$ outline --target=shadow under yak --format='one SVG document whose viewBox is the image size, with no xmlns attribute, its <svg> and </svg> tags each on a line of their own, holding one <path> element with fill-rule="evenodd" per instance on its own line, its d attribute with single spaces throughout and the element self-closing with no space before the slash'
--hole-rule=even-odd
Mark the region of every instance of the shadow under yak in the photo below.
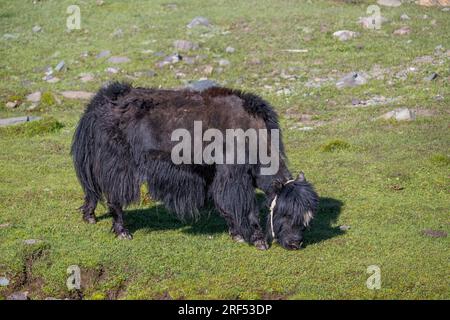
<svg viewBox="0 0 450 320">
<path fill-rule="evenodd" d="M 203 234 L 208 235 L 228 232 L 228 228 L 225 221 L 215 210 L 212 204 L 203 209 L 201 217 L 197 222 L 185 222 L 181 221 L 161 204 L 157 204 L 150 208 L 126 210 L 127 224 L 127 228 L 132 234 L 139 230 L 144 230 L 147 232 L 162 230 L 174 230 L 183 228 L 183 232 L 190 234 Z M 333 226 L 336 222 L 340 214 L 343 203 L 339 200 L 322 196 L 319 201 L 319 210 L 313 221 L 312 225 L 305 234 L 304 247 L 327 240 L 345 233 L 337 227 Z M 269 210 L 265 207 L 264 195 L 258 193 L 257 198 L 260 209 L 262 221 L 266 221 Z M 110 218 L 110 214 L 106 213 L 97 218 L 101 220 Z"/>
</svg>

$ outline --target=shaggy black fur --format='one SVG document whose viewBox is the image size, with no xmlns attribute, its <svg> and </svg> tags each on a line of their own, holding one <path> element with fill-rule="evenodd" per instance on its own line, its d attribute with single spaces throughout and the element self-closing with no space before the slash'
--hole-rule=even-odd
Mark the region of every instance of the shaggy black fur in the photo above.
<svg viewBox="0 0 450 320">
<path fill-rule="evenodd" d="M 268 197 L 268 206 L 277 196 L 276 205 L 273 211 L 273 231 L 281 245 L 289 249 L 300 248 L 303 231 L 316 211 L 318 198 L 311 185 L 302 177 L 287 183 L 292 177 L 287 168 L 282 142 L 280 141 L 280 166 L 278 172 L 271 176 L 260 175 L 260 164 L 215 164 L 175 165 L 170 157 L 172 147 L 177 143 L 170 140 L 172 131 L 183 127 L 192 133 L 194 120 L 202 121 L 204 130 L 214 127 L 224 133 L 226 129 L 279 129 L 277 115 L 266 101 L 255 95 L 225 88 L 211 88 L 202 92 L 134 88 L 127 84 L 113 83 L 99 90 L 87 107 L 75 132 L 71 151 L 76 172 L 85 195 L 85 202 L 81 208 L 84 220 L 93 224 L 96 220 L 94 212 L 98 201 L 106 200 L 110 212 L 113 217 L 113 230 L 119 238 L 132 238 L 123 223 L 123 208 L 139 199 L 141 184 L 147 183 L 150 195 L 155 199 L 160 200 L 181 219 L 196 219 L 208 198 L 213 201 L 218 211 L 226 220 L 232 237 L 238 241 L 246 240 L 261 249 L 268 249 L 266 238 L 261 229 L 254 188 L 260 188 Z M 270 224 L 267 229 L 267 234 L 273 233 Z"/>
</svg>

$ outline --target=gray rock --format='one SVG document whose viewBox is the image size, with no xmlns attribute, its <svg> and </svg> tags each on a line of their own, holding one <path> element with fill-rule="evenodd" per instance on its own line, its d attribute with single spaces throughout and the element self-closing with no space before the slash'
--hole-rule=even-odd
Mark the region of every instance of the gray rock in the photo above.
<svg viewBox="0 0 450 320">
<path fill-rule="evenodd" d="M 3 38 L 6 40 L 14 40 L 19 38 L 20 37 L 16 34 L 11 34 L 7 33 L 3 35 Z"/>
<path fill-rule="evenodd" d="M 39 242 L 40 242 L 40 240 L 34 239 L 26 239 L 28 240 L 24 240 L 23 243 L 27 245 L 33 245 Z"/>
<path fill-rule="evenodd" d="M 12 101 L 8 102 L 5 104 L 6 108 L 11 109 L 13 109 L 17 107 L 18 106 L 18 102 L 16 101 Z"/>
<path fill-rule="evenodd" d="M 235 52 L 235 48 L 234 48 L 230 46 L 228 46 L 228 48 L 227 46 L 225 50 L 226 52 L 227 53 L 234 53 Z"/>
<path fill-rule="evenodd" d="M 7 300 L 29 300 L 28 293 L 29 292 L 17 292 L 12 294 L 7 297 Z"/>
<path fill-rule="evenodd" d="M 184 51 L 197 50 L 199 47 L 199 45 L 190 41 L 184 40 L 175 40 L 173 44 L 175 49 L 177 50 Z"/>
<path fill-rule="evenodd" d="M 102 51 L 98 54 L 97 54 L 96 58 L 98 59 L 108 57 L 111 55 L 111 51 L 109 50 L 104 50 Z"/>
<path fill-rule="evenodd" d="M 428 56 L 423 56 L 415 58 L 413 62 L 415 63 L 422 64 L 422 63 L 427 64 L 432 63 L 434 59 L 432 56 L 426 55 Z"/>
<path fill-rule="evenodd" d="M 34 102 L 35 103 L 40 102 L 42 94 L 40 91 L 39 91 L 32 93 L 26 96 L 26 100 L 30 102 Z"/>
<path fill-rule="evenodd" d="M 348 225 L 342 225 L 338 227 L 340 228 L 339 229 L 342 231 L 348 231 L 351 227 Z"/>
<path fill-rule="evenodd" d="M 399 0 L 378 0 L 377 3 L 378 4 L 384 6 L 393 7 L 397 7 L 401 6 L 402 2 Z"/>
<path fill-rule="evenodd" d="M 410 17 L 406 14 L 402 14 L 400 17 L 400 19 L 405 21 L 406 20 L 410 20 Z"/>
<path fill-rule="evenodd" d="M 432 81 L 437 79 L 439 76 L 439 74 L 438 74 L 434 72 L 428 76 L 423 79 L 427 81 Z"/>
<path fill-rule="evenodd" d="M 411 28 L 408 26 L 404 26 L 394 31 L 393 34 L 396 35 L 400 36 L 405 35 L 409 35 L 411 32 Z"/>
<path fill-rule="evenodd" d="M 157 66 L 161 68 L 167 65 L 174 64 L 182 60 L 182 56 L 177 53 L 170 55 L 164 58 L 164 60 L 157 63 Z"/>
<path fill-rule="evenodd" d="M 87 100 L 91 99 L 94 95 L 94 93 L 83 91 L 64 91 L 60 93 L 64 98 L 68 99 L 81 100 Z"/>
<path fill-rule="evenodd" d="M 42 31 L 42 27 L 38 25 L 37 25 L 33 27 L 32 30 L 34 33 L 38 33 L 38 32 Z"/>
<path fill-rule="evenodd" d="M 333 36 L 341 41 L 347 41 L 356 37 L 360 34 L 359 33 L 347 30 L 340 30 L 333 33 Z"/>
<path fill-rule="evenodd" d="M 108 59 L 108 62 L 115 64 L 118 64 L 127 63 L 131 61 L 128 57 L 122 56 L 113 56 Z"/>
<path fill-rule="evenodd" d="M 113 74 L 117 74 L 119 71 L 119 69 L 111 67 L 108 67 L 105 71 L 108 73 Z"/>
<path fill-rule="evenodd" d="M 200 16 L 196 17 L 187 25 L 187 28 L 193 28 L 197 26 L 201 26 L 210 27 L 211 25 L 208 19 L 204 17 Z"/>
<path fill-rule="evenodd" d="M 347 74 L 337 81 L 336 86 L 339 90 L 340 89 L 347 87 L 353 87 L 361 85 L 366 84 L 368 80 L 368 76 L 366 74 L 358 72 L 352 72 Z"/>
<path fill-rule="evenodd" d="M 187 88 L 193 91 L 200 91 L 200 92 L 212 87 L 216 87 L 220 86 L 219 84 L 214 81 L 210 80 L 198 80 L 200 81 L 195 81 L 188 84 L 186 87 Z"/>
<path fill-rule="evenodd" d="M 65 67 L 65 63 L 64 61 L 60 61 L 55 68 L 56 73 L 57 72 L 59 72 Z"/>
<path fill-rule="evenodd" d="M 398 121 L 407 121 L 414 120 L 416 116 L 415 112 L 407 108 L 400 108 L 393 110 L 386 113 L 379 117 L 381 119 L 387 120 L 392 119 L 394 119 Z"/>
<path fill-rule="evenodd" d="M 27 116 L 24 116 L 20 117 L 16 117 L 10 118 L 0 119 L 0 127 L 5 126 L 14 125 L 31 121 L 40 120 L 41 118 L 42 117 Z"/>
<path fill-rule="evenodd" d="M 10 281 L 5 277 L 0 277 L 0 286 L 4 286 L 4 287 L 9 285 Z"/>
<path fill-rule="evenodd" d="M 80 81 L 84 83 L 93 81 L 94 79 L 94 78 L 93 74 L 89 73 L 83 73 L 85 74 L 80 74 Z"/>
<path fill-rule="evenodd" d="M 47 78 L 48 77 L 45 77 L 46 79 L 46 82 L 51 83 L 56 83 L 60 81 L 61 80 L 57 77 L 51 76 Z"/>
<path fill-rule="evenodd" d="M 122 29 L 121 28 L 117 28 L 112 34 L 112 37 L 116 38 L 120 38 L 123 37 L 124 33 Z"/>
<path fill-rule="evenodd" d="M 218 61 L 219 65 L 223 67 L 228 66 L 230 65 L 230 61 L 226 59 L 221 59 Z"/>
<path fill-rule="evenodd" d="M 3 228 L 7 228 L 12 226 L 12 224 L 10 223 L 4 223 L 0 224 L 0 229 Z"/>
</svg>

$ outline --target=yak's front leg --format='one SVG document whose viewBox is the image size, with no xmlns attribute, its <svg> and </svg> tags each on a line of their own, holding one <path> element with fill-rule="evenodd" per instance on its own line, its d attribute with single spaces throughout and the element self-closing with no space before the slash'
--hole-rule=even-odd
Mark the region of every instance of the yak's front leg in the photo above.
<svg viewBox="0 0 450 320">
<path fill-rule="evenodd" d="M 114 232 L 119 239 L 132 239 L 132 236 L 126 228 L 125 229 L 123 218 L 123 213 L 122 206 L 117 204 L 112 204 L 108 203 L 109 210 L 111 215 L 112 215 L 113 219 L 112 231 Z"/>
<path fill-rule="evenodd" d="M 252 179 L 243 166 L 218 166 L 212 187 L 214 201 L 217 209 L 226 220 L 229 227 L 230 233 L 234 240 L 241 241 L 244 239 L 253 244 L 259 249 L 264 250 L 269 249 L 260 225 L 256 200 Z"/>
</svg>

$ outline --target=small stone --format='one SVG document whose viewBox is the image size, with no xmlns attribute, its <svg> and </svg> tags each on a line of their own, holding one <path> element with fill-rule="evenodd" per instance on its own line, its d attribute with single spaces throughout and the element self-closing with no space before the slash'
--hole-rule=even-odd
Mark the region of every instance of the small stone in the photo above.
<svg viewBox="0 0 450 320">
<path fill-rule="evenodd" d="M 228 46 L 227 48 L 226 46 L 225 52 L 228 53 L 234 53 L 235 52 L 235 48 L 234 48 L 230 46 Z"/>
<path fill-rule="evenodd" d="M 391 7 L 397 7 L 401 6 L 402 2 L 399 0 L 378 0 L 377 2 L 379 5 Z"/>
<path fill-rule="evenodd" d="M 19 36 L 15 34 L 11 34 L 7 33 L 3 35 L 3 38 L 6 40 L 11 40 L 18 39 L 19 37 Z"/>
<path fill-rule="evenodd" d="M 94 80 L 94 76 L 90 73 L 85 73 L 87 74 L 80 74 L 80 80 L 85 83 L 88 82 L 92 81 Z"/>
<path fill-rule="evenodd" d="M 40 102 L 42 94 L 40 91 L 39 91 L 32 93 L 26 96 L 26 100 L 30 102 L 34 102 L 36 103 Z"/>
<path fill-rule="evenodd" d="M 38 108 L 38 104 L 37 103 L 33 103 L 25 109 L 28 111 L 32 111 L 37 109 Z"/>
<path fill-rule="evenodd" d="M 0 229 L 5 228 L 7 228 L 13 225 L 10 223 L 2 223 L 4 224 L 0 224 Z"/>
<path fill-rule="evenodd" d="M 33 27 L 32 30 L 34 33 L 38 33 L 38 32 L 42 31 L 42 27 L 38 25 L 37 25 Z"/>
<path fill-rule="evenodd" d="M 29 300 L 28 293 L 29 292 L 17 292 L 12 294 L 7 297 L 7 300 Z"/>
<path fill-rule="evenodd" d="M 124 33 L 122 29 L 121 28 L 117 28 L 112 34 L 112 37 L 116 38 L 120 38 L 123 37 Z"/>
<path fill-rule="evenodd" d="M 416 116 L 414 111 L 411 110 L 407 108 L 399 108 L 394 110 L 393 110 L 386 113 L 379 117 L 381 119 L 387 120 L 392 119 L 394 119 L 398 121 L 407 121 L 414 120 Z"/>
<path fill-rule="evenodd" d="M 228 66 L 230 65 L 230 61 L 226 59 L 221 59 L 218 61 L 219 65 L 223 67 Z"/>
<path fill-rule="evenodd" d="M 90 92 L 80 91 L 65 91 L 61 92 L 61 94 L 64 98 L 68 99 L 81 100 L 87 100 L 91 99 L 94 95 L 94 94 Z"/>
<path fill-rule="evenodd" d="M 113 56 L 108 59 L 108 62 L 115 64 L 118 64 L 127 63 L 131 61 L 128 57 L 123 56 Z"/>
<path fill-rule="evenodd" d="M 400 17 L 401 20 L 405 21 L 406 20 L 410 20 L 410 17 L 406 14 L 402 14 Z"/>
<path fill-rule="evenodd" d="M 437 79 L 439 76 L 440 75 L 434 72 L 432 74 L 424 78 L 424 80 L 428 81 L 432 81 Z"/>
<path fill-rule="evenodd" d="M 54 84 L 52 83 L 56 83 L 60 81 L 61 80 L 57 77 L 51 76 L 47 78 L 46 82 Z"/>
<path fill-rule="evenodd" d="M 200 92 L 212 87 L 217 87 L 220 85 L 214 81 L 210 80 L 200 80 L 188 84 L 187 87 L 189 89 L 193 91 L 198 91 Z"/>
<path fill-rule="evenodd" d="M 184 40 L 177 40 L 173 43 L 175 50 L 186 51 L 197 50 L 199 47 L 199 45 L 190 41 Z"/>
<path fill-rule="evenodd" d="M 4 286 L 4 287 L 9 285 L 10 282 L 8 281 L 10 280 L 4 277 L 0 277 L 0 286 Z"/>
<path fill-rule="evenodd" d="M 35 239 L 26 239 L 28 240 L 24 240 L 23 243 L 27 245 L 33 245 L 39 242 L 39 240 Z"/>
<path fill-rule="evenodd" d="M 64 61 L 60 61 L 55 68 L 56 73 L 57 72 L 59 72 L 65 67 L 65 63 Z"/>
<path fill-rule="evenodd" d="M 203 73 L 207 75 L 211 75 L 214 69 L 213 66 L 209 65 L 206 65 L 203 70 Z"/>
<path fill-rule="evenodd" d="M 117 74 L 119 71 L 119 69 L 111 67 L 108 67 L 105 71 L 111 74 Z"/>
<path fill-rule="evenodd" d="M 98 59 L 108 57 L 111 55 L 111 51 L 109 50 L 104 50 L 102 51 L 98 54 L 97 54 L 96 58 Z"/>
<path fill-rule="evenodd" d="M 348 225 L 342 225 L 338 227 L 340 228 L 339 229 L 342 231 L 348 231 L 351 227 Z"/>
<path fill-rule="evenodd" d="M 259 58 L 253 57 L 255 58 L 251 58 L 248 62 L 250 65 L 258 65 L 262 64 L 262 62 Z"/>
<path fill-rule="evenodd" d="M 27 122 L 32 121 L 40 120 L 41 118 L 42 117 L 28 116 L 24 116 L 20 117 L 16 117 L 10 118 L 0 119 L 0 127 L 3 126 L 15 125 L 18 124 Z"/>
<path fill-rule="evenodd" d="M 426 55 L 428 56 L 423 56 L 415 58 L 413 62 L 416 63 L 420 64 L 423 63 L 428 64 L 433 62 L 434 58 L 432 56 Z"/>
<path fill-rule="evenodd" d="M 288 88 L 284 88 L 279 90 L 275 93 L 280 96 L 283 95 L 289 95 L 291 94 L 291 90 Z"/>
<path fill-rule="evenodd" d="M 200 16 L 196 17 L 187 25 L 187 28 L 193 28 L 197 26 L 202 26 L 209 27 L 211 26 L 209 21 L 207 18 Z"/>
<path fill-rule="evenodd" d="M 367 83 L 367 75 L 360 73 L 356 72 L 352 72 L 347 74 L 337 81 L 336 86 L 339 90 L 340 89 L 347 87 L 353 87 L 365 84 Z"/>
<path fill-rule="evenodd" d="M 18 105 L 18 101 L 16 101 L 10 102 L 12 101 L 8 102 L 5 104 L 6 108 L 13 109 L 17 107 Z"/>
<path fill-rule="evenodd" d="M 394 31 L 393 34 L 396 35 L 402 36 L 403 35 L 409 35 L 411 32 L 411 28 L 409 26 L 405 26 L 403 27 L 402 27 Z"/>
<path fill-rule="evenodd" d="M 102 0 L 96 0 L 96 4 L 99 6 L 102 6 L 104 3 L 104 1 Z"/>
<path fill-rule="evenodd" d="M 333 33 L 333 36 L 341 41 L 347 41 L 356 37 L 360 34 L 359 33 L 347 30 L 340 30 Z"/>
<path fill-rule="evenodd" d="M 429 237 L 436 238 L 443 238 L 447 237 L 447 232 L 439 230 L 425 229 L 427 230 L 422 230 L 422 234 Z"/>
</svg>

